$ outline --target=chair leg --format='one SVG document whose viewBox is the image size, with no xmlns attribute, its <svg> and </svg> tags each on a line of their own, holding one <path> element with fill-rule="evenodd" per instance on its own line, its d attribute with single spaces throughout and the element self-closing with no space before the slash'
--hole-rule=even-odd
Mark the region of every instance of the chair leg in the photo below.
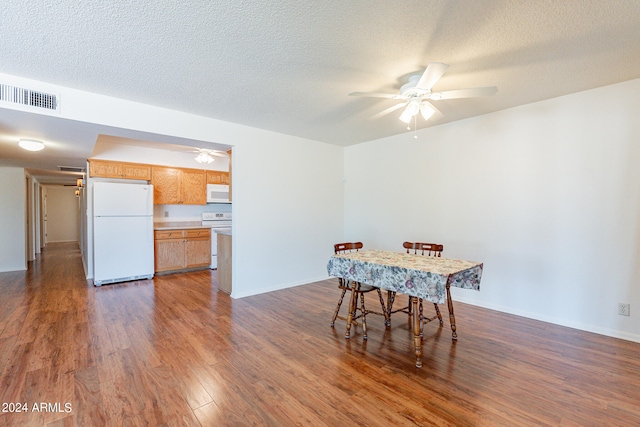
<svg viewBox="0 0 640 427">
<path fill-rule="evenodd" d="M 441 326 L 444 324 L 443 321 L 443 319 L 440 311 L 439 308 L 438 304 L 434 303 L 434 307 Z"/>
<path fill-rule="evenodd" d="M 381 291 L 378 287 L 377 291 L 381 305 L 383 316 L 384 314 L 385 322 L 385 326 L 389 327 L 390 325 L 390 317 L 385 306 Z"/>
<path fill-rule="evenodd" d="M 366 311 L 364 299 L 364 293 L 360 293 L 361 305 L 362 320 L 363 336 L 363 340 L 367 340 L 368 336 L 367 335 L 366 314 Z M 354 311 L 354 316 L 355 314 L 355 309 Z"/>
<path fill-rule="evenodd" d="M 346 289 L 343 289 L 339 300 L 335 311 L 331 322 L 331 327 L 333 327 L 335 326 L 335 322 L 337 318 L 341 305 L 343 301 L 344 296 L 346 292 Z"/>
<path fill-rule="evenodd" d="M 359 285 L 352 281 L 351 288 L 351 293 L 350 297 L 348 314 L 346 320 L 346 327 L 345 338 L 348 339 L 350 338 L 350 332 L 352 324 L 357 323 L 355 322 L 357 307 L 357 298 L 358 294 L 357 290 Z"/>
</svg>

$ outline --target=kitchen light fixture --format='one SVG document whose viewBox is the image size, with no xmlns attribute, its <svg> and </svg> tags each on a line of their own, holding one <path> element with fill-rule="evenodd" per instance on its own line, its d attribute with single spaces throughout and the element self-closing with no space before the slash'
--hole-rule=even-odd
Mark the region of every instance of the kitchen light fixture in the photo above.
<svg viewBox="0 0 640 427">
<path fill-rule="evenodd" d="M 201 149 L 199 153 L 196 157 L 195 160 L 200 163 L 203 164 L 209 164 L 213 162 L 214 158 L 206 151 Z"/>
<path fill-rule="evenodd" d="M 45 148 L 45 146 L 43 142 L 35 140 L 27 139 L 20 139 L 19 142 L 19 146 L 24 149 L 30 151 L 39 151 Z"/>
</svg>

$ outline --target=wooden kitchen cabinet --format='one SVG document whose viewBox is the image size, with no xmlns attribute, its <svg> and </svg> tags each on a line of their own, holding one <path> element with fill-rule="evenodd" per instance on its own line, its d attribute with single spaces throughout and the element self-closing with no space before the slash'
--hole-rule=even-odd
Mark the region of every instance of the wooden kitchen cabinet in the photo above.
<svg viewBox="0 0 640 427">
<path fill-rule="evenodd" d="M 185 264 L 184 247 L 184 238 L 182 230 L 173 230 L 169 232 L 165 231 L 156 231 L 154 245 L 155 271 L 160 272 L 184 269 Z"/>
<path fill-rule="evenodd" d="M 182 204 L 206 204 L 206 174 L 204 170 L 188 169 L 181 169 L 182 173 Z"/>
<path fill-rule="evenodd" d="M 115 178 L 124 179 L 144 180 L 146 181 L 151 180 L 151 165 L 125 162 L 103 160 L 89 159 L 89 177 Z"/>
<path fill-rule="evenodd" d="M 201 229 L 188 229 L 156 230 L 154 246 L 155 250 L 155 273 L 177 271 L 202 267 L 208 267 L 211 263 L 211 228 L 203 228 Z"/>
<path fill-rule="evenodd" d="M 151 183 L 154 187 L 154 204 L 206 204 L 206 174 L 204 170 L 168 167 L 160 166 L 153 166 L 152 171 Z"/>
<path fill-rule="evenodd" d="M 207 178 L 207 184 L 215 184 L 230 185 L 230 179 L 229 172 L 210 170 L 206 170 Z"/>
<path fill-rule="evenodd" d="M 185 256 L 186 268 L 190 268 L 202 266 L 209 266 L 211 263 L 211 228 L 206 229 L 186 230 L 185 249 Z"/>
</svg>

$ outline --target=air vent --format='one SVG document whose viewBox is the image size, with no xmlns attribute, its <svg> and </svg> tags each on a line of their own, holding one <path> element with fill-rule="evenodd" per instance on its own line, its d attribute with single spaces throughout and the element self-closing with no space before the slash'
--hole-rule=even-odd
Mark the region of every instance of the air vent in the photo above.
<svg viewBox="0 0 640 427">
<path fill-rule="evenodd" d="M 81 167 L 63 166 L 57 166 L 60 171 L 67 172 L 72 172 L 81 173 L 85 171 L 85 168 Z"/>
<path fill-rule="evenodd" d="M 0 100 L 12 104 L 16 104 L 24 106 L 44 109 L 52 111 L 58 111 L 59 107 L 58 97 L 57 95 L 8 85 L 4 84 L 0 84 Z"/>
</svg>

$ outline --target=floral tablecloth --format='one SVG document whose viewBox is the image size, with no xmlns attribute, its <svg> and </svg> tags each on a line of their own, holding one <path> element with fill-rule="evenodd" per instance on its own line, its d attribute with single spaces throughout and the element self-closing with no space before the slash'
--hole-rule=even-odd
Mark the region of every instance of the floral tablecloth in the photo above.
<svg viewBox="0 0 640 427">
<path fill-rule="evenodd" d="M 483 263 L 453 259 L 377 250 L 363 250 L 363 251 L 340 254 L 331 257 L 327 265 L 328 275 L 363 283 L 404 294 L 421 298 L 437 303 L 444 303 L 446 294 L 446 287 L 447 279 L 451 276 L 450 286 L 468 289 L 479 290 Z"/>
</svg>

